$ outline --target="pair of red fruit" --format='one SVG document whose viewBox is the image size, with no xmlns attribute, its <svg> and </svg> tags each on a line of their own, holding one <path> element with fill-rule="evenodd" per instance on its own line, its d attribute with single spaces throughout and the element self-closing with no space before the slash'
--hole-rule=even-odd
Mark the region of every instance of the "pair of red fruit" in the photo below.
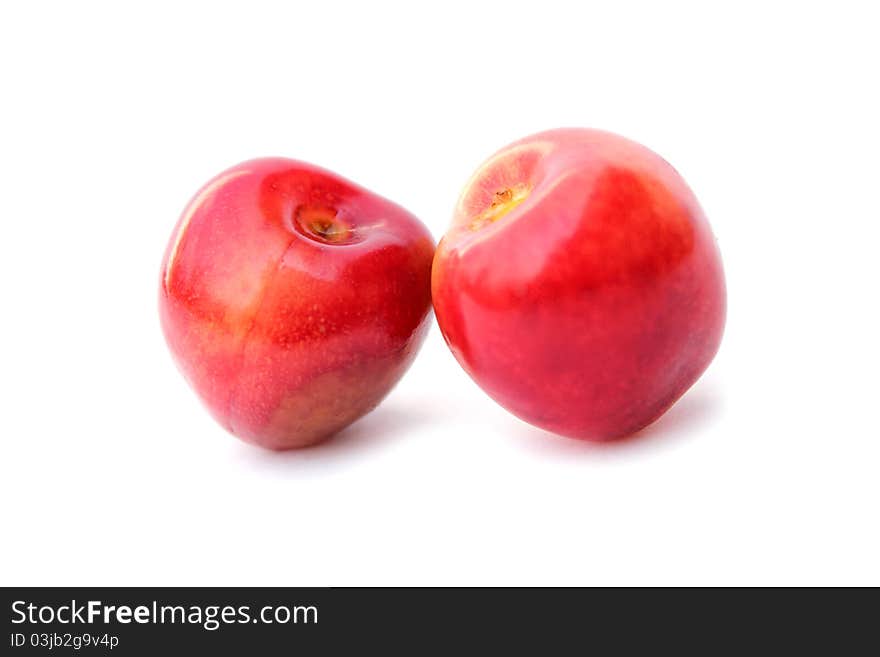
<svg viewBox="0 0 880 657">
<path fill-rule="evenodd" d="M 463 369 L 497 402 L 529 423 L 575 439 L 606 440 L 633 434 L 662 415 L 702 374 L 719 348 L 725 317 L 726 294 L 720 255 L 706 218 L 687 184 L 665 160 L 641 145 L 609 133 L 581 128 L 543 132 L 516 142 L 496 153 L 476 171 L 458 201 L 452 225 L 436 249 L 430 233 L 416 217 L 392 202 L 316 166 L 281 158 L 253 160 L 229 169 L 206 184 L 190 202 L 175 229 L 165 255 L 161 274 L 160 313 L 165 337 L 181 370 L 218 421 L 239 438 L 272 449 L 301 448 L 324 440 L 371 410 L 386 396 L 412 362 L 426 334 L 432 302 L 443 336 Z"/>
</svg>

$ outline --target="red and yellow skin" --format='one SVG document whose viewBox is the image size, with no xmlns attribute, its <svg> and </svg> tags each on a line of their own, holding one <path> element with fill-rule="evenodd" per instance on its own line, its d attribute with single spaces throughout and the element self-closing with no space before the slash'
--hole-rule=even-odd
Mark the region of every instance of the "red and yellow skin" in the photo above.
<svg viewBox="0 0 880 657">
<path fill-rule="evenodd" d="M 168 345 L 180 369 L 216 419 L 232 433 L 246 441 L 272 449 L 302 448 L 326 439 L 375 407 L 409 367 L 426 333 L 430 308 L 430 272 L 434 246 L 429 232 L 410 212 L 336 174 L 302 162 L 277 157 L 244 162 L 210 180 L 187 206 L 174 231 L 163 259 L 159 304 L 161 323 Z"/>
<path fill-rule="evenodd" d="M 607 440 L 630 435 L 657 419 L 699 378 L 718 350 L 725 320 L 726 292 L 719 251 L 707 221 L 693 193 L 669 163 L 641 145 L 610 133 L 584 129 L 560 129 L 529 136 L 499 151 L 479 168 L 460 196 L 451 227 L 439 244 L 433 263 L 432 286 L 434 310 L 444 337 L 461 366 L 493 399 L 526 422 L 559 434 L 580 439 Z"/>
</svg>

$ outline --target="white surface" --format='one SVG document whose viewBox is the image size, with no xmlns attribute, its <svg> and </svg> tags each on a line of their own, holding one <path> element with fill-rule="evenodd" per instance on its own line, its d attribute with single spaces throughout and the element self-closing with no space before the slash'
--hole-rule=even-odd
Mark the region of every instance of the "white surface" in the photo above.
<svg viewBox="0 0 880 657">
<path fill-rule="evenodd" d="M 871 3 L 737 3 L 724 10 L 714 4 L 544 2 L 484 4 L 241 3 L 237 6 L 5 3 L 0 10 L 0 218 L 0 278 L 3 288 L 0 584 L 130 584 L 524 584 L 880 584 L 878 380 L 878 237 L 880 233 L 880 143 L 877 65 L 880 54 Z M 260 155 L 287 155 L 321 164 L 402 203 L 441 237 L 461 186 L 484 158 L 514 138 L 565 124 L 604 127 L 644 143 L 674 163 L 697 192 L 720 241 L 729 284 L 729 321 L 721 352 L 701 382 L 640 440 L 605 446 L 582 444 L 533 430 L 495 405 L 460 371 L 435 327 L 415 366 L 381 407 L 326 447 L 281 455 L 255 450 L 226 435 L 203 410 L 172 364 L 158 327 L 156 299 L 161 251 L 185 202 L 204 180 L 233 163 Z"/>
</svg>

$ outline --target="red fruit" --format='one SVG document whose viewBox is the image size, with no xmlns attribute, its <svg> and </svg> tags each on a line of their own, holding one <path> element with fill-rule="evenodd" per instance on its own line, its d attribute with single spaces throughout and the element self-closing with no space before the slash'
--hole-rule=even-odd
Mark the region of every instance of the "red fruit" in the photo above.
<svg viewBox="0 0 880 657">
<path fill-rule="evenodd" d="M 430 270 L 434 244 L 427 229 L 406 210 L 328 171 L 294 160 L 271 158 L 248 161 L 224 172 L 205 185 L 187 207 L 170 240 L 163 263 L 160 290 L 160 317 L 166 340 L 182 372 L 215 417 L 227 430 L 249 442 L 275 449 L 301 447 L 321 441 L 373 409 L 398 381 L 413 359 L 425 335 L 430 304 Z"/>
<path fill-rule="evenodd" d="M 434 256 L 432 286 L 435 313 L 447 343 L 464 369 L 497 402 L 527 422 L 566 436 L 598 441 L 632 434 L 658 418 L 697 380 L 717 352 L 723 331 L 726 296 L 720 256 L 709 226 L 695 197 L 678 173 L 654 152 L 621 137 L 592 129 L 561 129 L 530 136 L 501 150 L 480 167 L 461 195 L 452 224 Z"/>
</svg>

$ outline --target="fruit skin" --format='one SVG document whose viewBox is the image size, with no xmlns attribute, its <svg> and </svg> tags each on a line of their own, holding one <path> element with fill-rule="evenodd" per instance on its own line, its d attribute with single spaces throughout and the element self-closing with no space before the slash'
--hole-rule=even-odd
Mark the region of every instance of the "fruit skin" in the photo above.
<svg viewBox="0 0 880 657">
<path fill-rule="evenodd" d="M 226 429 L 248 442 L 274 449 L 304 447 L 325 439 L 374 408 L 407 370 L 426 334 L 430 304 L 430 270 L 434 247 L 430 233 L 413 215 L 393 203 L 324 169 L 290 159 L 267 158 L 244 162 L 218 175 L 201 189 L 186 208 L 171 237 L 162 264 L 159 305 L 161 323 L 167 343 L 181 371 L 214 416 Z"/>
<path fill-rule="evenodd" d="M 698 379 L 718 350 L 725 320 L 726 294 L 720 255 L 706 219 L 694 195 L 670 164 L 643 146 L 608 132 L 584 129 L 559 129 L 533 135 L 504 148 L 480 167 L 460 197 L 451 228 L 440 242 L 433 262 L 432 289 L 435 314 L 447 344 L 468 374 L 496 401 L 523 420 L 553 432 L 578 439 L 605 440 L 628 436 L 656 420 Z"/>
</svg>

